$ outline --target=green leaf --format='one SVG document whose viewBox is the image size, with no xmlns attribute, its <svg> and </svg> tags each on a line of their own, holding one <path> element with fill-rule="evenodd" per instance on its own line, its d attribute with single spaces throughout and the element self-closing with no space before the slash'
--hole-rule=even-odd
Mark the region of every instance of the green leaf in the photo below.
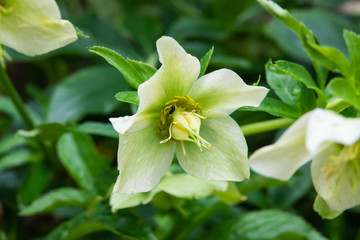
<svg viewBox="0 0 360 240">
<path fill-rule="evenodd" d="M 321 196 L 317 195 L 317 196 L 314 203 L 314 209 L 322 218 L 327 219 L 333 219 L 340 215 L 343 212 L 339 212 L 331 210 L 326 202 Z"/>
<path fill-rule="evenodd" d="M 108 231 L 113 233 L 123 239 L 128 239 L 151 240 L 156 239 L 154 235 L 151 232 L 148 226 L 139 218 L 125 211 L 120 211 L 116 213 L 112 213 L 107 203 L 104 205 L 98 205 L 91 208 L 86 212 L 82 213 L 66 222 L 61 224 L 48 235 L 44 240 L 67 240 L 78 239 L 92 233 L 103 231 Z"/>
<path fill-rule="evenodd" d="M 126 80 L 132 87 L 136 88 L 143 82 L 148 79 L 144 79 L 142 75 L 139 74 L 138 70 L 142 68 L 139 67 L 135 68 L 134 65 L 135 60 L 130 63 L 126 59 L 116 52 L 110 49 L 103 47 L 98 46 L 94 46 L 94 47 L 89 48 L 89 51 L 98 55 L 102 57 L 110 64 L 120 71 Z"/>
<path fill-rule="evenodd" d="M 24 149 L 20 149 L 20 150 L 10 152 L 4 156 L 0 158 L 0 172 L 6 169 L 19 166 L 29 162 L 36 161 L 38 156 L 37 155 L 33 155 L 29 150 Z"/>
<path fill-rule="evenodd" d="M 129 88 L 128 84 L 122 80 L 120 74 L 116 70 L 109 66 L 97 66 L 84 69 L 71 75 L 59 83 L 51 97 L 47 117 L 47 122 L 56 122 L 65 123 L 71 121 L 76 121 L 89 114 L 108 114 L 116 108 L 120 104 L 116 101 L 114 101 L 113 97 L 115 93 L 121 90 L 128 90 Z"/>
<path fill-rule="evenodd" d="M 118 101 L 130 103 L 137 104 L 139 104 L 139 100 L 140 102 L 138 95 L 136 91 L 128 91 L 124 92 L 118 92 L 115 96 L 115 97 Z"/>
<path fill-rule="evenodd" d="M 261 103 L 259 107 L 243 107 L 239 108 L 239 110 L 252 111 L 263 111 L 268 113 L 274 116 L 287 118 L 296 119 L 301 116 L 301 113 L 289 105 L 277 99 L 270 97 L 265 97 L 263 101 Z"/>
<path fill-rule="evenodd" d="M 214 49 L 214 47 L 212 47 L 205 55 L 200 61 L 201 68 L 199 76 L 199 78 L 205 74 L 207 68 L 212 56 Z"/>
<path fill-rule="evenodd" d="M 17 135 L 21 136 L 25 138 L 39 140 L 45 140 L 52 141 L 56 140 L 65 133 L 70 131 L 67 127 L 59 123 L 47 123 L 36 126 L 33 130 L 28 131 L 24 130 L 18 130 Z"/>
<path fill-rule="evenodd" d="M 225 236 L 221 239 L 235 239 L 258 240 L 288 239 L 327 240 L 309 224 L 297 215 L 292 214 L 278 210 L 263 210 L 261 211 L 254 211 L 243 215 L 226 226 L 222 226 L 221 233 Z"/>
<path fill-rule="evenodd" d="M 349 60 L 347 59 L 345 55 L 335 48 L 329 47 L 321 46 L 311 41 L 308 41 L 308 46 L 312 49 L 307 52 L 312 56 L 313 60 L 314 59 L 329 70 L 330 71 L 336 72 L 340 72 L 343 76 L 348 77 L 351 75 L 351 68 Z"/>
<path fill-rule="evenodd" d="M 302 81 L 299 81 L 292 75 L 270 62 L 268 62 L 265 67 L 266 73 L 267 82 L 275 92 L 278 97 L 286 104 L 294 108 L 300 115 L 316 107 L 316 101 L 314 91 L 310 89 L 306 88 Z"/>
<path fill-rule="evenodd" d="M 110 123 L 95 122 L 91 122 L 87 121 L 89 122 L 85 122 L 78 126 L 76 130 L 84 133 L 101 136 L 115 138 L 119 138 L 119 134 L 115 131 Z"/>
<path fill-rule="evenodd" d="M 18 192 L 18 201 L 22 203 L 23 204 L 27 205 L 36 199 L 43 191 L 46 188 L 50 181 L 51 174 L 51 170 L 46 167 L 44 161 L 40 161 L 31 164 L 28 174 L 22 184 Z"/>
<path fill-rule="evenodd" d="M 59 207 L 70 206 L 76 206 L 85 207 L 92 201 L 91 195 L 83 191 L 73 188 L 60 188 L 47 193 L 42 196 L 34 201 L 28 206 L 23 209 L 19 214 L 23 216 L 33 215 L 44 211 L 48 211 Z"/>
<path fill-rule="evenodd" d="M 96 149 L 95 145 L 90 137 L 81 133 L 67 133 L 60 138 L 57 144 L 57 148 L 60 160 L 68 172 L 79 186 L 83 189 L 93 193 L 97 193 L 101 195 L 106 192 L 109 186 L 114 179 L 101 179 L 103 173 L 107 174 L 110 169 L 107 160 L 100 156 Z M 113 178 L 110 173 L 110 178 Z"/>
<path fill-rule="evenodd" d="M 21 137 L 14 135 L 9 135 L 11 136 L 3 137 L 0 141 L 0 155 L 6 152 L 11 150 L 12 148 L 19 147 L 26 144 L 26 141 Z"/>
<path fill-rule="evenodd" d="M 344 101 L 349 103 L 360 109 L 360 96 L 357 96 L 355 91 L 347 80 L 343 78 L 333 78 L 328 85 L 329 90 L 333 96 L 343 99 Z"/>
<path fill-rule="evenodd" d="M 351 31 L 345 30 L 343 33 L 346 44 L 347 45 L 349 54 L 351 59 L 351 63 L 353 78 L 354 81 L 353 86 L 355 86 L 355 89 L 360 89 L 360 35 L 358 35 Z"/>
<path fill-rule="evenodd" d="M 153 67 L 145 63 L 139 61 L 128 59 L 127 60 L 127 61 L 137 72 L 140 76 L 142 80 L 142 82 L 144 82 L 149 79 L 154 75 L 157 70 Z"/>
<path fill-rule="evenodd" d="M 307 88 L 312 89 L 315 91 L 318 97 L 317 100 L 317 107 L 325 107 L 327 102 L 327 99 L 324 93 L 317 86 L 315 82 L 308 71 L 302 66 L 298 64 L 282 60 L 280 60 L 275 62 L 274 66 L 285 74 L 291 75 L 293 78 L 303 83 Z"/>
</svg>

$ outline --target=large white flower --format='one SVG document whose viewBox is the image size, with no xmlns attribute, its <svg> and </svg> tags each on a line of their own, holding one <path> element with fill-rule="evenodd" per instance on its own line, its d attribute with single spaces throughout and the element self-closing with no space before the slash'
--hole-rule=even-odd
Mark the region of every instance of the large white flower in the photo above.
<svg viewBox="0 0 360 240">
<path fill-rule="evenodd" d="M 282 136 L 275 144 L 257 150 L 250 158 L 250 165 L 253 170 L 263 175 L 283 180 L 288 180 L 299 167 L 311 159 L 313 159 L 311 167 L 311 173 L 314 186 L 318 194 L 322 198 L 315 201 L 315 208 L 322 216 L 331 218 L 335 216 L 332 212 L 340 213 L 346 209 L 356 206 L 360 203 L 360 119 L 346 118 L 328 110 L 317 109 L 306 114 L 296 121 Z M 330 212 L 324 213 L 317 204 L 323 204 L 324 200 Z"/>
<path fill-rule="evenodd" d="M 77 36 L 76 32 L 73 26 L 69 21 L 63 20 L 61 18 L 60 12 L 55 0 L 0 0 L 0 43 L 12 48 L 23 54 L 31 56 L 43 54 L 66 45 L 76 40 Z"/>
<path fill-rule="evenodd" d="M 239 181 L 249 177 L 249 171 L 247 155 L 247 144 L 237 123 L 228 115 L 241 106 L 258 106 L 269 91 L 265 88 L 246 85 L 236 73 L 227 69 L 218 70 L 203 76 L 197 80 L 200 70 L 199 60 L 187 53 L 172 37 L 162 37 L 157 42 L 157 48 L 162 66 L 151 78 L 139 86 L 138 91 L 140 102 L 136 115 L 110 119 L 114 127 L 120 134 L 118 154 L 118 168 L 120 173 L 113 191 L 120 193 L 134 193 L 150 191 L 156 186 L 171 164 L 175 151 L 178 160 L 183 169 L 191 175 L 204 180 Z"/>
</svg>

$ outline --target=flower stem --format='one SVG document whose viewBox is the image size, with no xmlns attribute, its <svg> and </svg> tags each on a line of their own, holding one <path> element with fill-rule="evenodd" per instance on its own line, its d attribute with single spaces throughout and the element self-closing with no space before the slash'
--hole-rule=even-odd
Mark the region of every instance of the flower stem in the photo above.
<svg viewBox="0 0 360 240">
<path fill-rule="evenodd" d="M 259 122 L 245 125 L 241 127 L 241 128 L 243 132 L 244 136 L 248 136 L 268 131 L 274 130 L 285 127 L 289 126 L 296 120 L 292 119 L 284 118 L 281 118 L 277 119 L 273 119 Z"/>
<path fill-rule="evenodd" d="M 23 102 L 15 88 L 7 74 L 4 68 L 0 66 L 0 80 L 5 88 L 14 105 L 19 113 L 25 124 L 28 129 L 32 129 L 34 128 L 34 124 L 27 112 L 25 108 L 25 106 Z"/>
</svg>

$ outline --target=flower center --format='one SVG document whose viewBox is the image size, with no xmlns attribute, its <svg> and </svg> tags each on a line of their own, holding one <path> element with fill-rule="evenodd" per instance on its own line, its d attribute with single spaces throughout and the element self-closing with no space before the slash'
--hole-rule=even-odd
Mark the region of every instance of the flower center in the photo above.
<svg viewBox="0 0 360 240">
<path fill-rule="evenodd" d="M 164 143 L 172 139 L 180 141 L 188 141 L 193 142 L 198 145 L 201 152 L 202 148 L 211 149 L 214 147 L 200 136 L 200 131 L 201 121 L 207 117 L 202 116 L 202 109 L 200 105 L 187 95 L 184 96 L 175 96 L 173 100 L 168 101 L 165 105 L 164 109 L 161 111 L 161 115 L 160 120 L 158 126 L 159 132 L 166 138 L 159 143 Z"/>
<path fill-rule="evenodd" d="M 360 182 L 360 140 L 353 145 L 349 146 L 343 146 L 342 150 L 340 151 L 339 155 L 335 156 L 330 156 L 330 162 L 324 167 L 320 170 L 324 173 L 327 174 L 326 177 L 329 178 L 333 176 L 333 175 L 342 171 L 345 171 L 349 178 L 348 178 L 352 187 L 355 191 L 357 187 Z"/>
</svg>

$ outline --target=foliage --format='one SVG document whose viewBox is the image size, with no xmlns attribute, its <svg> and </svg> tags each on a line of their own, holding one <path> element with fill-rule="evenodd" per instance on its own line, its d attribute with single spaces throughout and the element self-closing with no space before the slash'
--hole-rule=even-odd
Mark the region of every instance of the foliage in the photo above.
<svg viewBox="0 0 360 240">
<path fill-rule="evenodd" d="M 360 239 L 360 232 L 358 228 L 359 206 L 341 213 L 332 213 L 312 188 L 309 164 L 305 165 L 287 182 L 264 177 L 252 172 L 251 178 L 239 183 L 231 183 L 226 190 L 215 185 L 185 197 L 180 194 L 175 194 L 163 185 L 140 200 L 133 207 L 112 212 L 109 203 L 118 172 L 116 166 L 118 135 L 112 128 L 108 118 L 135 114 L 139 101 L 136 88 L 152 76 L 158 67 L 155 43 L 162 35 L 172 36 L 190 53 L 202 61 L 200 76 L 218 68 L 229 68 L 235 71 L 250 85 L 262 76 L 259 84 L 272 90 L 259 107 L 243 107 L 231 115 L 242 128 L 249 146 L 249 155 L 258 148 L 273 143 L 289 124 L 315 108 L 326 108 L 350 117 L 360 117 L 360 29 L 354 6 L 346 9 L 347 4 L 357 4 L 356 2 L 334 1 L 279 1 L 280 6 L 266 0 L 154 1 L 107 0 L 106 4 L 100 0 L 59 0 L 62 18 L 67 19 L 77 27 L 77 31 L 89 37 L 81 37 L 75 42 L 65 47 L 40 56 L 28 57 L 6 47 L 6 52 L 12 59 L 5 59 L 7 72 L 25 104 L 25 109 L 35 126 L 30 128 L 25 125 L 5 86 L 0 85 L 0 239 L 225 239 L 268 240 L 273 239 Z M 252 136 L 246 132 L 255 122 L 261 123 L 276 119 L 287 119 L 274 127 L 257 127 Z M 324 220 L 312 209 L 315 200 L 315 211 L 329 212 L 333 220 Z M 175 164 L 169 173 L 180 177 L 184 173 Z M 0 22 L 2 16 L 0 0 Z M 148 204 L 139 205 L 141 201 Z"/>
</svg>

